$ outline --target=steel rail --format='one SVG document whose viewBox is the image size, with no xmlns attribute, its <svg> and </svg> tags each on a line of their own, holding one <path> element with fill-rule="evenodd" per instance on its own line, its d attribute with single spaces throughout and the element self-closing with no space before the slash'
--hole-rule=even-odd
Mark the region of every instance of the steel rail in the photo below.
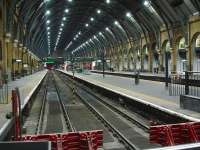
<svg viewBox="0 0 200 150">
<path fill-rule="evenodd" d="M 42 128 L 44 116 L 45 110 L 46 99 L 47 93 L 47 85 L 49 82 L 48 83 L 49 77 L 50 76 L 47 76 L 47 80 L 45 84 L 47 84 L 43 87 L 45 88 L 44 93 L 42 100 L 43 100 L 41 108 L 38 122 L 36 127 L 36 131 L 35 134 L 38 134 L 36 135 L 40 134 L 40 132 Z"/>
<path fill-rule="evenodd" d="M 44 117 L 45 110 L 46 98 L 47 93 L 47 89 L 45 86 L 44 96 L 43 97 L 43 101 L 40 112 L 38 123 L 36 127 L 36 132 L 35 132 L 37 135 L 41 133 L 40 131 L 42 130 L 43 121 Z"/>
<path fill-rule="evenodd" d="M 75 90 L 76 97 L 77 95 L 80 99 L 91 112 L 93 112 L 93 113 L 105 126 L 106 127 L 111 131 L 112 131 L 113 134 L 118 137 L 119 141 L 123 143 L 126 148 L 132 150 L 137 150 L 140 149 L 136 146 L 128 139 L 117 129 L 107 120 L 103 117 L 105 116 L 100 115 L 102 114 L 96 110 L 92 105 L 85 101 L 81 95 L 78 95 L 80 94 L 76 91 Z M 72 90 L 74 89 L 72 88 L 74 87 L 70 86 L 70 82 L 68 85 L 66 82 L 63 82 L 64 84 Z M 65 81 L 61 78 L 60 76 L 61 80 Z"/>
<path fill-rule="evenodd" d="M 148 132 L 150 128 L 151 127 L 145 124 L 145 123 L 138 120 L 132 117 L 119 109 L 117 107 L 110 104 L 95 94 L 84 87 L 76 82 L 73 82 L 77 85 L 76 86 L 82 89 L 88 93 L 89 94 L 93 96 L 100 102 L 107 106 L 114 111 L 123 117 L 130 121 L 134 124 L 141 128 L 146 132 Z M 71 80 L 73 79 L 69 79 L 67 80 Z"/>
<path fill-rule="evenodd" d="M 95 94 L 84 87 L 80 85 L 77 84 L 77 86 L 78 86 L 89 94 L 93 96 L 100 102 L 107 106 L 114 111 L 123 117 L 135 124 L 146 131 L 147 132 L 148 132 L 150 128 L 151 127 L 147 125 L 143 122 L 140 122 L 140 121 L 134 118 L 122 111 L 116 107 L 117 106 L 112 105 L 101 98 Z"/>
<path fill-rule="evenodd" d="M 53 83 L 54 83 L 57 94 L 58 94 L 59 102 L 61 106 L 65 120 L 66 124 L 68 128 L 71 132 L 76 132 L 76 130 L 74 126 L 73 126 L 71 121 L 67 110 L 64 104 L 61 99 L 59 90 L 55 80 L 55 78 L 54 76 Z"/>
</svg>

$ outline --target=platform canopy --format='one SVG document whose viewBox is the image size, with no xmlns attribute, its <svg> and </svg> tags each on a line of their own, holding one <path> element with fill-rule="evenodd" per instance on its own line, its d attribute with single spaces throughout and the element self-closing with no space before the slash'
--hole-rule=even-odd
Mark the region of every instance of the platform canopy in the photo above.
<svg viewBox="0 0 200 150">
<path fill-rule="evenodd" d="M 20 23 L 18 24 L 10 20 L 10 28 L 7 28 L 8 32 L 17 32 L 18 26 L 23 26 L 24 38 L 20 39 L 35 53 L 40 56 L 46 56 L 55 52 L 63 56 L 64 54 L 73 52 L 75 54 L 79 54 L 83 53 L 85 49 L 104 51 L 108 48 L 120 44 L 122 45 L 132 40 L 139 40 L 142 34 L 146 36 L 150 34 L 158 40 L 161 25 L 168 27 L 178 24 L 184 24 L 190 15 L 200 10 L 200 0 L 186 0 L 188 1 L 180 0 L 12 0 L 13 5 L 10 9 L 10 13 L 15 12 L 13 17 L 8 17 L 8 19 L 18 20 Z M 13 35 L 19 36 L 20 32 Z"/>
</svg>

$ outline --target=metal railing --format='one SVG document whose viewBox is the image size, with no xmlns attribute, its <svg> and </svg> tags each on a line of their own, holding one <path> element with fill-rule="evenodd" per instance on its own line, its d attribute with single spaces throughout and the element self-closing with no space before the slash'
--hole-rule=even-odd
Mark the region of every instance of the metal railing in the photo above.
<svg viewBox="0 0 200 150">
<path fill-rule="evenodd" d="M 183 73 L 185 74 L 172 74 L 170 77 L 169 90 L 169 95 L 171 96 L 188 95 L 196 96 L 200 96 L 200 72 L 193 72 L 187 71 Z"/>
</svg>

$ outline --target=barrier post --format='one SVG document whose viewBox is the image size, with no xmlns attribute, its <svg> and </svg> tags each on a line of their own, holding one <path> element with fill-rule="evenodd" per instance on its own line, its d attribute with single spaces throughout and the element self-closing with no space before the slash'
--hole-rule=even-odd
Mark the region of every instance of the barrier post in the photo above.
<svg viewBox="0 0 200 150">
<path fill-rule="evenodd" d="M 169 61 L 168 58 L 168 52 L 165 52 L 165 87 L 168 88 L 168 80 L 169 72 L 168 74 L 169 69 L 168 62 Z"/>
<path fill-rule="evenodd" d="M 21 135 L 20 126 L 20 117 L 19 119 L 20 115 L 20 111 L 19 107 L 20 108 L 19 106 L 20 104 L 18 95 L 16 90 L 12 90 L 12 111 L 14 119 L 14 125 L 15 129 L 14 140 L 16 141 L 20 140 Z"/>
<path fill-rule="evenodd" d="M 19 128 L 19 136 L 21 140 L 22 134 L 22 127 L 21 129 L 22 125 L 21 127 L 22 119 L 22 114 L 21 103 L 20 92 L 18 87 L 15 88 L 16 91 L 18 103 L 18 114 Z"/>
</svg>

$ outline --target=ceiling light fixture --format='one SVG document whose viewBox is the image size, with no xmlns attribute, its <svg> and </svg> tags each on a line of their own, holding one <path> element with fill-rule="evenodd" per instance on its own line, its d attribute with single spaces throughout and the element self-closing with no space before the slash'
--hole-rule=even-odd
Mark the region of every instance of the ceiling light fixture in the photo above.
<svg viewBox="0 0 200 150">
<path fill-rule="evenodd" d="M 145 0 L 144 3 L 145 6 L 148 6 L 149 5 L 149 1 L 147 0 Z"/>
<path fill-rule="evenodd" d="M 92 17 L 91 16 L 90 21 L 94 21 L 94 18 Z"/>
<path fill-rule="evenodd" d="M 50 2 L 50 0 L 46 0 L 43 2 Z"/>
<path fill-rule="evenodd" d="M 99 10 L 98 8 L 97 13 L 100 14 L 101 12 L 100 8 Z"/>
<path fill-rule="evenodd" d="M 126 15 L 129 19 L 131 16 L 132 16 L 130 12 L 127 12 Z"/>
<path fill-rule="evenodd" d="M 114 23 L 115 25 L 119 25 L 118 21 L 115 21 Z"/>
<path fill-rule="evenodd" d="M 47 10 L 46 13 L 46 15 L 50 15 L 51 11 L 50 13 L 50 10 Z"/>
<path fill-rule="evenodd" d="M 110 4 L 110 0 L 106 0 L 106 3 L 109 4 Z"/>
<path fill-rule="evenodd" d="M 68 13 L 69 11 L 69 9 L 65 9 L 65 13 Z"/>
</svg>

